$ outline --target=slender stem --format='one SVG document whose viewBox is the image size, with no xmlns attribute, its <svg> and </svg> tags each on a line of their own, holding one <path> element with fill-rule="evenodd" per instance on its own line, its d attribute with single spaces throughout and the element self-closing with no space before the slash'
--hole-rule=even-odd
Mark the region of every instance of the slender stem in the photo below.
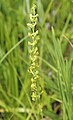
<svg viewBox="0 0 73 120">
<path fill-rule="evenodd" d="M 58 73 L 58 70 L 50 64 L 44 59 L 39 56 L 37 57 L 49 66 L 49 67 L 57 73 Z"/>
<path fill-rule="evenodd" d="M 4 61 L 9 54 L 21 43 L 26 39 L 29 37 L 27 36 L 23 38 L 12 47 L 2 58 L 0 61 L 0 64 Z"/>
<path fill-rule="evenodd" d="M 15 111 L 21 113 L 26 113 L 24 112 L 29 113 L 30 111 L 31 110 L 27 108 L 27 109 L 20 107 L 18 108 L 9 108 L 9 110 L 6 110 L 2 108 L 0 109 L 0 113 L 9 112 Z"/>
</svg>

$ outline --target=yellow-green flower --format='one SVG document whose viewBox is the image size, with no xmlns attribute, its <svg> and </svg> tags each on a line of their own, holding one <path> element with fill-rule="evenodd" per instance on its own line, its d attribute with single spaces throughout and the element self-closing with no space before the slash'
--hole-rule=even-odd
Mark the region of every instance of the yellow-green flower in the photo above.
<svg viewBox="0 0 73 120">
<path fill-rule="evenodd" d="M 30 46 L 29 52 L 30 64 L 29 70 L 28 70 L 31 75 L 31 90 L 32 96 L 31 94 L 32 101 L 34 101 L 39 100 L 37 99 L 41 97 L 39 97 L 40 95 L 39 90 L 39 86 L 38 81 L 40 77 L 39 78 L 39 74 L 38 70 L 39 64 L 38 57 L 39 53 L 37 45 L 39 39 L 38 30 L 35 30 L 37 24 L 38 18 L 38 14 L 36 14 L 36 5 L 33 5 L 32 10 L 31 8 L 30 20 L 31 22 L 27 24 L 28 26 L 29 27 L 30 27 L 32 32 L 30 33 L 28 33 L 28 35 L 31 39 L 31 43 L 29 40 L 28 42 L 28 46 Z"/>
</svg>

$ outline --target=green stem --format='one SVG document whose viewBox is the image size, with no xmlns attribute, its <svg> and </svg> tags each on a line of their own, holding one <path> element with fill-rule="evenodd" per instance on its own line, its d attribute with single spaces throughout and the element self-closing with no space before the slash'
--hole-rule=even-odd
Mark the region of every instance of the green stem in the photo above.
<svg viewBox="0 0 73 120">
<path fill-rule="evenodd" d="M 5 54 L 0 61 L 0 64 L 4 61 L 9 54 L 21 43 L 26 39 L 29 37 L 27 36 L 23 38 L 17 43 Z"/>
</svg>

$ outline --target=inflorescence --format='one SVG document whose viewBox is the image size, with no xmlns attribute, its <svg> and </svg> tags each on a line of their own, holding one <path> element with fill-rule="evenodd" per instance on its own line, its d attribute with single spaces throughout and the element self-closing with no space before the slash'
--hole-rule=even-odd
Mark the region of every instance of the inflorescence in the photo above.
<svg viewBox="0 0 73 120">
<path fill-rule="evenodd" d="M 31 39 L 32 40 L 28 41 L 28 45 L 30 49 L 29 50 L 30 61 L 30 65 L 29 70 L 28 70 L 31 75 L 31 90 L 32 96 L 31 94 L 32 101 L 36 101 L 40 96 L 40 94 L 38 90 L 39 89 L 38 85 L 38 81 L 40 77 L 39 78 L 38 66 L 39 68 L 39 63 L 38 59 L 39 51 L 37 45 L 39 39 L 38 30 L 36 30 L 36 27 L 38 19 L 38 14 L 36 14 L 36 5 L 34 4 L 31 10 L 30 19 L 31 23 L 29 23 L 27 24 L 30 29 L 31 29 L 32 33 L 28 33 L 28 35 Z"/>
</svg>

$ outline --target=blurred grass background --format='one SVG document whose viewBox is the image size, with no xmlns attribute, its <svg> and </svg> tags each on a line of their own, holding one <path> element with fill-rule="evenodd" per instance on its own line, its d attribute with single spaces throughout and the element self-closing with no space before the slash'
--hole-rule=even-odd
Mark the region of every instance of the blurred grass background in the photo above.
<svg viewBox="0 0 73 120">
<path fill-rule="evenodd" d="M 40 39 L 38 46 L 39 48 L 40 53 L 39 57 L 40 61 L 40 70 L 39 68 L 41 78 L 42 78 L 41 84 L 43 85 L 44 83 L 44 92 L 41 99 L 41 104 L 43 111 L 43 118 L 40 119 L 43 120 L 73 120 L 73 66 L 73 44 L 72 46 L 73 40 L 73 27 L 72 29 L 73 23 L 73 1 L 71 0 L 37 0 L 36 2 L 37 8 L 37 12 L 39 16 L 38 25 L 37 27 L 39 31 Z M 4 57 L 10 49 L 14 46 L 23 38 L 27 36 L 29 30 L 26 23 L 30 22 L 29 19 L 30 10 L 35 0 L 0 0 L 0 120 L 39 120 L 38 116 L 36 116 L 36 114 L 38 110 L 33 110 L 33 105 L 30 98 L 31 93 L 30 90 L 30 77 L 28 73 L 29 61 L 28 46 L 27 41 L 28 43 L 29 38 L 26 39 L 13 50 L 8 56 L 3 59 Z"/>
</svg>

